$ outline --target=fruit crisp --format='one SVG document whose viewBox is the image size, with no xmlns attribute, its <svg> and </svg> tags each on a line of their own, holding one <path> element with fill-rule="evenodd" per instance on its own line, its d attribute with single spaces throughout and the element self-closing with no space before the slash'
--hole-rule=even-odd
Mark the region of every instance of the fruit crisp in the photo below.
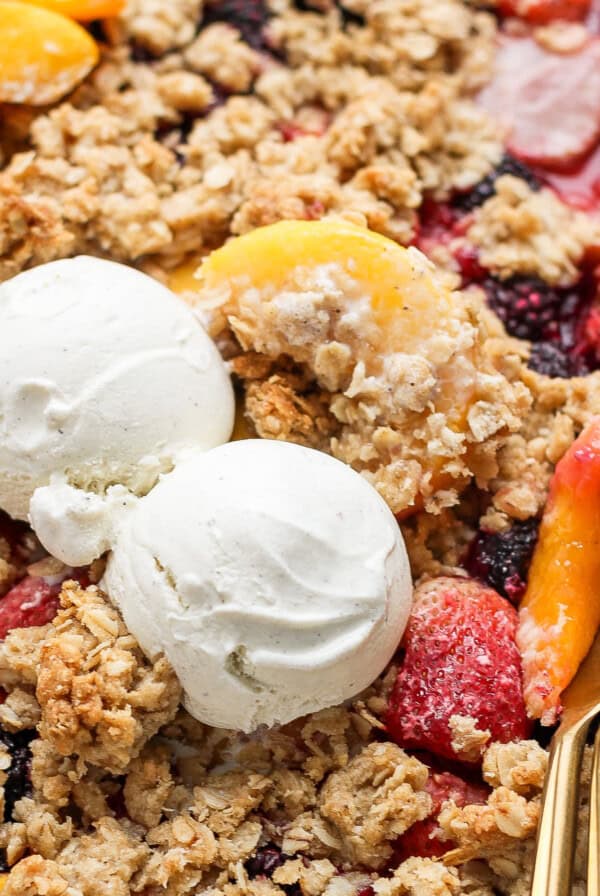
<svg viewBox="0 0 600 896">
<path fill-rule="evenodd" d="M 294 442 L 330 453 L 366 476 L 397 516 L 407 545 L 416 592 L 413 612 L 400 650 L 384 673 L 356 699 L 278 727 L 247 734 L 202 725 L 184 710 L 177 676 L 165 658 L 148 659 L 99 585 L 104 561 L 74 570 L 47 556 L 28 527 L 0 515 L 0 846 L 5 896 L 521 896 L 528 893 L 550 731 L 560 712 L 560 692 L 590 644 L 538 597 L 552 592 L 553 528 L 583 459 L 591 483 L 569 532 L 584 543 L 598 532 L 590 497 L 600 482 L 600 255 L 600 5 L 582 0 L 139 0 L 72 2 L 73 16 L 87 24 L 55 23 L 58 44 L 80 68 L 47 94 L 33 78 L 23 95 L 5 93 L 20 60 L 11 56 L 0 70 L 0 280 L 49 261 L 85 253 L 135 265 L 181 292 L 206 324 L 234 376 L 247 434 Z M 339 233 L 358 254 L 367 238 L 385 255 L 387 238 L 402 246 L 403 290 L 415 300 L 417 331 L 394 331 L 394 306 L 364 302 L 366 280 L 384 294 L 390 284 L 385 266 L 349 273 L 332 247 Z M 591 637 L 600 620 L 580 605 L 600 571 L 593 560 L 570 579 L 574 625 Z M 274 288 L 262 276 L 269 264 L 281 274 L 288 243 L 300 255 Z M 584 894 L 585 844 L 577 849 L 575 893 Z M 318 221 L 320 236 L 310 246 L 305 223 Z M 32 21 L 49 13 L 30 6 Z M 582 798 L 581 829 L 589 810 Z"/>
</svg>

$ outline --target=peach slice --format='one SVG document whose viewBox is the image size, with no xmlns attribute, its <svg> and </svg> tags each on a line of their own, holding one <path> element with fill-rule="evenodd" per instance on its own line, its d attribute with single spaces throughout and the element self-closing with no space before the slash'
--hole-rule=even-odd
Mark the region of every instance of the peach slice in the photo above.
<svg viewBox="0 0 600 896">
<path fill-rule="evenodd" d="M 425 263 L 417 262 L 417 253 L 402 247 L 388 238 L 340 219 L 316 221 L 283 221 L 263 227 L 230 241 L 205 259 L 200 268 L 200 279 L 208 290 L 229 281 L 244 280 L 260 291 L 266 289 L 279 290 L 284 289 L 291 273 L 299 267 L 306 268 L 336 264 L 366 287 L 379 323 L 391 329 L 390 338 L 400 331 L 405 350 L 409 350 L 412 343 L 420 341 L 426 331 L 444 326 L 444 320 L 453 314 L 457 303 L 452 294 L 437 281 Z M 428 317 L 433 311 L 435 319 Z"/>
<path fill-rule="evenodd" d="M 524 693 L 529 715 L 547 724 L 555 722 L 560 712 L 560 695 L 572 680 L 594 639 L 600 623 L 600 416 L 591 421 L 558 464 L 553 477 L 530 570 L 528 586 L 521 605 L 517 642 L 523 657 Z"/>
<path fill-rule="evenodd" d="M 354 347 L 358 361 L 368 353 L 373 359 L 397 351 L 427 357 L 429 350 L 435 353 L 440 334 L 456 334 L 468 319 L 455 294 L 438 281 L 425 257 L 415 250 L 402 247 L 388 238 L 340 219 L 328 219 L 319 221 L 282 221 L 253 231 L 229 242 L 205 258 L 197 274 L 206 295 L 228 293 L 235 301 L 248 288 L 258 291 L 268 301 L 288 288 L 295 289 L 299 271 L 336 270 L 354 283 L 342 299 L 346 310 L 355 307 L 358 314 L 361 305 L 368 298 L 377 330 Z M 474 380 L 460 372 L 454 376 L 450 365 L 446 365 L 440 376 L 437 410 L 447 414 L 450 425 L 462 429 L 474 391 Z M 472 349 L 467 349 L 464 356 L 474 361 Z"/>
<path fill-rule="evenodd" d="M 28 3 L 33 6 L 39 6 L 81 22 L 91 22 L 95 19 L 110 19 L 119 14 L 125 5 L 125 0 L 19 0 L 20 3 Z"/>
<path fill-rule="evenodd" d="M 403 247 L 386 237 L 337 217 L 318 221 L 284 220 L 237 237 L 205 257 L 198 270 L 194 302 L 205 310 L 211 335 L 217 338 L 231 327 L 243 351 L 254 351 L 274 361 L 286 356 L 313 377 L 339 429 L 328 444 L 332 453 L 375 481 L 395 514 L 407 516 L 441 490 L 462 490 L 482 458 L 481 444 L 514 423 L 508 412 L 497 416 L 489 399 L 493 380 L 502 396 L 502 408 L 520 408 L 528 398 L 505 382 L 482 352 L 482 336 L 475 310 L 463 296 L 451 290 L 420 251 Z M 260 436 L 277 437 L 278 427 L 261 426 L 260 414 L 254 421 Z M 184 289 L 188 283 L 189 268 L 171 280 Z"/>
<path fill-rule="evenodd" d="M 53 103 L 67 94 L 85 77 L 98 61 L 99 51 L 95 42 L 85 29 L 69 19 L 52 11 L 12 0 L 0 0 L 0 33 L 2 41 L 2 51 L 0 55 L 0 102 L 23 103 L 34 105 L 44 105 Z"/>
<path fill-rule="evenodd" d="M 44 8 L 80 21 L 89 21 L 117 16 L 124 7 L 124 0 L 19 0 L 19 1 Z"/>
</svg>

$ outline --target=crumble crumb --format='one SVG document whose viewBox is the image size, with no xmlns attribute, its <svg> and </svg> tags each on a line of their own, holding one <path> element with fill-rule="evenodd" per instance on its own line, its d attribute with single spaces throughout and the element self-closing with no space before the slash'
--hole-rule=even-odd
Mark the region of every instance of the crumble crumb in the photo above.
<svg viewBox="0 0 600 896">
<path fill-rule="evenodd" d="M 138 45 L 157 56 L 186 45 L 193 38 L 195 31 L 195 24 L 201 20 L 203 0 L 171 0 L 167 5 L 159 0 L 127 0 L 125 8 L 121 14 L 119 23 L 111 22 L 109 26 L 113 29 L 113 40 L 116 36 L 114 29 L 118 29 L 118 39 L 122 41 L 131 40 L 134 46 Z"/>
<path fill-rule="evenodd" d="M 522 841 L 527 841 L 535 835 L 539 816 L 539 797 L 529 801 L 524 797 L 501 785 L 493 791 L 485 805 L 471 805 L 460 808 L 451 800 L 444 804 L 438 818 L 438 823 L 447 838 L 459 844 L 445 855 L 444 860 L 449 865 L 461 864 L 476 858 L 493 859 L 497 857 L 506 857 L 515 846 L 518 850 Z"/>
<path fill-rule="evenodd" d="M 430 859 L 414 857 L 406 860 L 395 870 L 391 878 L 381 878 L 374 883 L 373 888 L 376 896 L 457 896 L 461 893 L 460 878 L 456 871 Z"/>
<path fill-rule="evenodd" d="M 541 793 L 547 768 L 548 760 L 547 751 L 542 748 L 536 740 L 504 744 L 496 743 L 491 745 L 484 754 L 483 767 L 483 778 L 493 788 L 504 786 L 520 795 L 529 797 Z"/>
<path fill-rule="evenodd" d="M 145 659 L 135 640 L 127 631 L 117 612 L 106 601 L 95 585 L 84 590 L 72 581 L 62 586 L 61 608 L 47 634 L 41 649 L 37 693 L 42 715 L 39 731 L 61 754 L 67 756 L 75 752 L 85 761 L 117 773 L 123 771 L 131 759 L 138 755 L 145 742 L 165 723 L 174 716 L 181 696 L 181 689 L 168 662 L 162 656 L 153 665 Z"/>
<path fill-rule="evenodd" d="M 0 726 L 11 732 L 15 732 L 33 728 L 39 723 L 41 716 L 39 704 L 33 692 L 16 686 L 6 697 L 4 703 L 0 704 Z"/>
<path fill-rule="evenodd" d="M 489 730 L 479 730 L 476 720 L 468 716 L 452 715 L 449 719 L 449 726 L 452 737 L 451 744 L 453 750 L 469 761 L 479 761 L 485 748 L 491 740 L 491 734 Z"/>
<path fill-rule="evenodd" d="M 133 832 L 129 832 L 115 820 L 107 818 L 96 822 L 94 833 L 81 835 L 70 839 L 57 855 L 55 860 L 45 859 L 40 855 L 33 855 L 22 860 L 11 873 L 5 885 L 6 896 L 68 896 L 72 893 L 82 896 L 97 896 L 99 891 L 108 896 L 127 896 L 131 893 L 130 884 L 146 858 L 149 849 Z M 115 861 L 107 862 L 107 855 L 114 855 Z"/>
<path fill-rule="evenodd" d="M 570 285 L 580 276 L 578 266 L 587 248 L 597 244 L 600 234 L 600 228 L 591 218 L 564 205 L 549 188 L 535 192 L 521 179 L 506 174 L 495 182 L 495 195 L 475 211 L 473 223 L 466 235 L 468 240 L 480 250 L 480 260 L 483 266 L 504 278 L 517 274 L 536 274 L 549 283 L 555 285 Z"/>
<path fill-rule="evenodd" d="M 426 767 L 416 759 L 410 757 L 396 745 L 375 743 L 368 746 L 343 769 L 333 773 L 322 789 L 319 804 L 321 815 L 332 823 L 341 843 L 340 851 L 345 861 L 374 868 L 381 867 L 392 853 L 392 841 L 403 833 L 414 823 L 425 818 L 431 810 L 431 799 L 424 789 L 428 773 Z"/>
<path fill-rule="evenodd" d="M 235 29 L 225 24 L 214 24 L 202 30 L 199 35 L 185 50 L 184 60 L 191 69 L 206 76 L 214 82 L 218 82 L 230 91 L 242 93 L 248 91 L 262 66 L 259 54 L 246 44 Z"/>
<path fill-rule="evenodd" d="M 0 644 L 0 678 L 2 685 L 6 690 L 10 691 L 15 687 L 22 687 L 33 690 L 37 684 L 42 647 L 50 630 L 50 625 L 13 629 Z"/>
</svg>

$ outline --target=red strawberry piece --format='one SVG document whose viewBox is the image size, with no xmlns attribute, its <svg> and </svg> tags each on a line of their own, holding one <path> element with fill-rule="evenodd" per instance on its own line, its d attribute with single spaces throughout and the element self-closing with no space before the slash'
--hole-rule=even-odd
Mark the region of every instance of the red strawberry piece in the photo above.
<svg viewBox="0 0 600 896">
<path fill-rule="evenodd" d="M 589 367 L 593 369 L 597 367 L 600 360 L 600 305 L 594 305 L 583 319 L 579 328 L 577 343 L 574 350 L 575 355 L 582 358 L 587 362 Z"/>
<path fill-rule="evenodd" d="M 596 211 L 600 206 L 600 148 L 596 147 L 595 151 L 582 162 L 569 170 L 560 172 L 546 171 L 544 175 L 545 180 L 558 194 L 564 202 L 574 207 L 591 213 Z"/>
<path fill-rule="evenodd" d="M 517 16 L 535 25 L 547 24 L 555 20 L 578 21 L 584 20 L 590 8 L 590 0 L 501 0 L 500 10 L 503 15 Z"/>
<path fill-rule="evenodd" d="M 78 580 L 85 588 L 89 583 L 87 570 L 81 569 L 76 570 L 62 565 L 59 569 L 50 571 L 46 574 L 30 574 L 13 587 L 0 601 L 0 639 L 4 639 L 11 629 L 44 625 L 53 620 L 59 606 L 59 596 L 63 582 L 70 578 Z M 40 567 L 43 573 L 44 560 L 29 569 L 37 572 L 36 567 Z"/>
<path fill-rule="evenodd" d="M 395 843 L 393 860 L 394 868 L 412 856 L 427 858 L 441 857 L 456 845 L 451 841 L 442 839 L 438 834 L 438 816 L 444 802 L 452 800 L 460 807 L 473 804 L 485 804 L 491 790 L 482 784 L 472 784 L 449 772 L 432 772 L 427 780 L 426 789 L 432 799 L 432 812 L 427 818 L 412 825 Z"/>
<path fill-rule="evenodd" d="M 479 102 L 507 130 L 509 150 L 515 155 L 530 164 L 536 164 L 552 170 L 567 170 L 586 157 L 600 140 L 600 39 L 592 39 L 578 52 L 566 55 L 559 55 L 546 51 L 532 39 L 503 37 L 498 48 L 495 77 L 479 96 Z"/>
<path fill-rule="evenodd" d="M 520 657 L 515 641 L 518 617 L 515 608 L 495 591 L 472 579 L 441 577 L 425 583 L 416 590 L 414 607 L 403 639 L 404 655 L 390 698 L 385 720 L 388 732 L 392 739 L 404 747 L 429 751 L 435 755 L 473 763 L 472 751 L 455 751 L 450 720 L 452 716 L 471 717 L 479 730 L 488 730 L 493 741 L 507 742 L 527 738 L 533 725 L 527 717 L 523 698 Z"/>
<path fill-rule="evenodd" d="M 9 591 L 0 602 L 0 638 L 5 638 L 10 629 L 43 625 L 52 620 L 56 614 L 59 604 L 58 596 L 61 585 L 49 585 L 44 578 L 36 576 L 27 576 Z"/>
</svg>

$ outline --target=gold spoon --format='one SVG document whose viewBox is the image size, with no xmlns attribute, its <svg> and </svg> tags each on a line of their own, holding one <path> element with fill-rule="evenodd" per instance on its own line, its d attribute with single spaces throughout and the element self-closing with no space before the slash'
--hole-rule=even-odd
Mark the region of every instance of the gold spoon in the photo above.
<svg viewBox="0 0 600 896">
<path fill-rule="evenodd" d="M 578 673 L 562 698 L 564 708 L 561 723 L 552 740 L 548 770 L 542 800 L 542 812 L 538 835 L 533 879 L 531 892 L 532 896 L 571 896 L 572 889 L 574 854 L 577 835 L 577 815 L 579 802 L 580 774 L 583 752 L 591 723 L 600 712 L 600 635 L 598 635 Z M 600 728 L 594 746 L 592 778 L 590 792 L 590 811 L 587 896 L 600 896 Z"/>
</svg>

